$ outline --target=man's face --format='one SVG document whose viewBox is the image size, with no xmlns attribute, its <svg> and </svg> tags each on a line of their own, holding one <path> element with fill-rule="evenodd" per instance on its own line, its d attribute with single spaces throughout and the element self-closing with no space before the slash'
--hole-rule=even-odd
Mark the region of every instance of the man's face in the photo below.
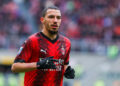
<svg viewBox="0 0 120 86">
<path fill-rule="evenodd" d="M 44 18 L 43 17 L 44 21 L 43 19 L 43 24 L 48 32 L 52 34 L 57 34 L 58 30 L 59 26 L 60 28 L 61 20 L 61 14 L 60 10 L 50 9 L 48 9 Z"/>
</svg>

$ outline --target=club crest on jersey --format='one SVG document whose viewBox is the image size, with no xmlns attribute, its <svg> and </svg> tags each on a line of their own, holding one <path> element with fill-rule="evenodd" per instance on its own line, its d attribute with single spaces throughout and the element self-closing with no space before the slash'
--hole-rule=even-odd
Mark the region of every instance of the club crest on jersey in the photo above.
<svg viewBox="0 0 120 86">
<path fill-rule="evenodd" d="M 42 49 L 40 49 L 40 52 L 44 52 L 42 53 L 47 54 L 46 50 Z"/>
<path fill-rule="evenodd" d="M 65 55 L 65 49 L 62 44 L 61 51 L 62 55 Z"/>
</svg>

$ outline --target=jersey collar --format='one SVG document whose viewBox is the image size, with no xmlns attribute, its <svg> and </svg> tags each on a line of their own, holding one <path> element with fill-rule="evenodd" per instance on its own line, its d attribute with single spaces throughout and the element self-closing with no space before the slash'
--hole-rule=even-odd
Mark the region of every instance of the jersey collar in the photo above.
<svg viewBox="0 0 120 86">
<path fill-rule="evenodd" d="M 49 41 L 52 43 L 54 43 L 58 40 L 59 36 L 58 34 L 57 37 L 53 40 L 52 40 L 41 32 L 39 33 Z"/>
</svg>

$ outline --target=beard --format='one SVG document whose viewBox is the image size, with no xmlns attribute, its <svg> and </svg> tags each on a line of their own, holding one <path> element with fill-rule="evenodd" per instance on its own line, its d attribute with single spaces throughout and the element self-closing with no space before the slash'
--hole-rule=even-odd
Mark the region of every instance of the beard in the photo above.
<svg viewBox="0 0 120 86">
<path fill-rule="evenodd" d="M 58 34 L 58 31 L 56 31 L 48 30 L 48 31 L 51 35 L 55 35 Z"/>
<path fill-rule="evenodd" d="M 52 28 L 51 25 L 47 24 L 46 23 L 46 28 L 49 33 L 49 34 L 54 35 L 58 34 L 58 30 L 55 30 L 59 28 Z"/>
</svg>

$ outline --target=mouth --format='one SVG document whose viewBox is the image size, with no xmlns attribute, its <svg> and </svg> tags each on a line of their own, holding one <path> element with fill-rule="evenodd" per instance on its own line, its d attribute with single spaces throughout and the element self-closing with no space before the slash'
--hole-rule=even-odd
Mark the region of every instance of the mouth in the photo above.
<svg viewBox="0 0 120 86">
<path fill-rule="evenodd" d="M 54 28 L 58 28 L 58 25 L 51 25 L 53 29 Z"/>
</svg>

